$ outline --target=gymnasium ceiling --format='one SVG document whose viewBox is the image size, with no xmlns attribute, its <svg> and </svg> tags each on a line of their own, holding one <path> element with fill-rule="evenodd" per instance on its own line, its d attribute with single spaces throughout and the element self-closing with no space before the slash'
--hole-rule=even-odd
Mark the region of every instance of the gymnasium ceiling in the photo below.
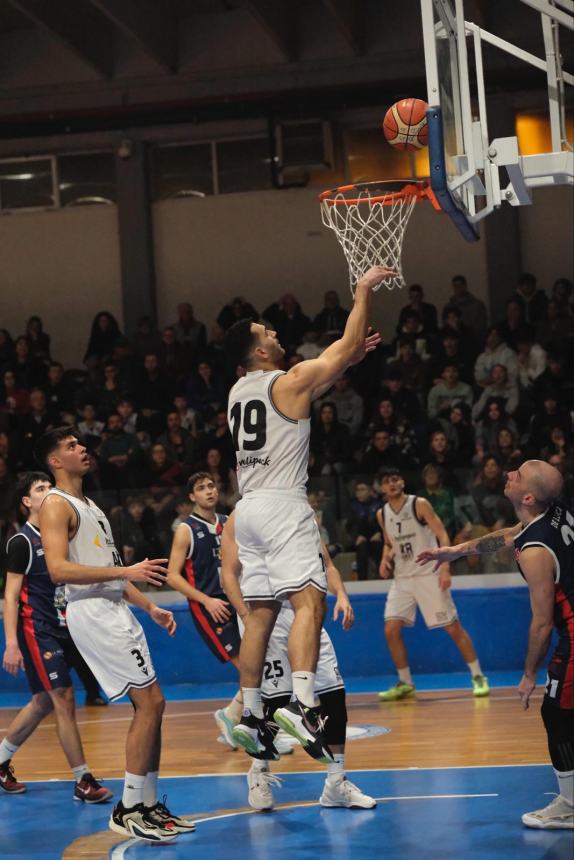
<svg viewBox="0 0 574 860">
<path fill-rule="evenodd" d="M 282 108 L 311 113 L 314 100 L 322 106 L 337 102 L 354 106 L 412 95 L 426 97 L 419 0 L 0 0 L 0 136 L 5 138 L 133 124 L 200 120 L 204 114 L 227 116 Z M 542 40 L 538 14 L 516 0 L 466 0 L 467 18 L 541 56 Z M 487 49 L 486 58 L 489 87 L 546 88 L 543 75 Z M 561 47 L 572 55 L 572 45 L 565 30 Z"/>
</svg>

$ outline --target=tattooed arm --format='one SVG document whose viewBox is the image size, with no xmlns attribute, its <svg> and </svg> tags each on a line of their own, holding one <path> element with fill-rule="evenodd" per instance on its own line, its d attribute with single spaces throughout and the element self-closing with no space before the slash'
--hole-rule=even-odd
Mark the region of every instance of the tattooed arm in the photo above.
<svg viewBox="0 0 574 860">
<path fill-rule="evenodd" d="M 520 531 L 522 527 L 519 522 L 514 526 L 498 530 L 481 538 L 475 539 L 450 547 L 441 547 L 425 550 L 418 555 L 416 561 L 420 564 L 424 564 L 431 560 L 435 561 L 435 571 L 445 562 L 450 562 L 465 556 L 486 554 L 493 553 L 503 548 L 511 548 L 515 537 Z"/>
</svg>

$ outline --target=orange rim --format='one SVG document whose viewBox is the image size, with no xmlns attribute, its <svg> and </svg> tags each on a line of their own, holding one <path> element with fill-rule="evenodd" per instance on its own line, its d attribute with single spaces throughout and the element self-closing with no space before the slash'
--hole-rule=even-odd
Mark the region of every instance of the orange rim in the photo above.
<svg viewBox="0 0 574 860">
<path fill-rule="evenodd" d="M 399 200 L 412 197 L 418 202 L 426 198 L 430 200 L 434 207 L 440 210 L 440 206 L 427 181 L 423 180 L 386 180 L 345 185 L 322 192 L 319 196 L 319 200 L 330 205 L 338 205 L 343 206 L 364 203 L 379 203 L 383 205 L 391 205 Z M 342 196 L 350 192 L 355 192 L 352 197 Z"/>
</svg>

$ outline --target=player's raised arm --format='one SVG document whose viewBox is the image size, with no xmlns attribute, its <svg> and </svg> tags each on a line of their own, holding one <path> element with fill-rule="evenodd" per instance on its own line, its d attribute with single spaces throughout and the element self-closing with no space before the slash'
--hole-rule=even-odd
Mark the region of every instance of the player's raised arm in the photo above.
<svg viewBox="0 0 574 860">
<path fill-rule="evenodd" d="M 44 500 L 39 514 L 40 528 L 47 566 L 52 581 L 57 584 L 70 583 L 83 585 L 106 582 L 121 579 L 144 582 L 159 586 L 164 585 L 167 572 L 165 565 L 167 559 L 145 560 L 131 566 L 100 567 L 78 564 L 69 560 L 69 536 L 77 527 L 76 513 L 66 500 L 59 496 L 51 495 Z"/>
<path fill-rule="evenodd" d="M 514 537 L 520 532 L 522 527 L 520 523 L 516 525 L 493 532 L 488 535 L 452 546 L 439 547 L 421 551 L 415 560 L 419 564 L 424 564 L 430 561 L 435 561 L 435 572 L 445 562 L 451 562 L 466 556 L 494 553 L 503 548 L 513 548 Z"/>
<path fill-rule="evenodd" d="M 242 596 L 239 581 L 241 574 L 241 563 L 239 557 L 237 544 L 235 540 L 235 513 L 232 512 L 225 523 L 221 537 L 221 583 L 224 591 L 240 619 L 249 613 L 249 609 Z"/>
<path fill-rule="evenodd" d="M 529 707 L 529 699 L 535 687 L 537 670 L 542 666 L 550 644 L 554 620 L 555 596 L 555 563 L 549 551 L 544 547 L 533 546 L 522 550 L 520 557 L 520 566 L 529 588 L 532 613 L 532 618 L 529 630 L 528 647 L 523 676 L 518 687 L 518 692 L 525 710 Z"/>
</svg>

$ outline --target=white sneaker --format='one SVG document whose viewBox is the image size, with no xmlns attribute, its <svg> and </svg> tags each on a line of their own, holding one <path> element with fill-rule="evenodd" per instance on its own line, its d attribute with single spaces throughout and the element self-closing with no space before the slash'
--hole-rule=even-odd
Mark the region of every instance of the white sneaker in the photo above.
<svg viewBox="0 0 574 860">
<path fill-rule="evenodd" d="M 235 724 L 233 722 L 225 713 L 224 709 L 218 709 L 213 715 L 218 727 L 225 742 L 232 750 L 237 750 L 238 747 L 233 737 L 232 731 Z"/>
<path fill-rule="evenodd" d="M 551 801 L 551 803 L 542 809 L 527 813 L 522 816 L 522 821 L 525 826 L 533 828 L 548 829 L 574 829 L 574 808 L 564 799 L 559 795 Z"/>
<path fill-rule="evenodd" d="M 247 781 L 249 789 L 248 801 L 250 806 L 255 809 L 261 811 L 271 811 L 274 806 L 274 801 L 272 789 L 272 785 L 281 786 L 283 780 L 267 770 L 261 771 L 254 771 L 252 767 L 247 775 Z"/>
<path fill-rule="evenodd" d="M 376 807 L 376 800 L 370 796 L 366 795 L 356 786 L 345 777 L 338 779 L 326 779 L 323 790 L 319 801 L 321 806 L 326 807 L 338 807 L 370 809 Z"/>
<path fill-rule="evenodd" d="M 288 755 L 293 753 L 294 747 L 298 742 L 294 737 L 292 737 L 282 730 L 280 730 L 274 738 L 274 745 L 280 755 Z"/>
</svg>

